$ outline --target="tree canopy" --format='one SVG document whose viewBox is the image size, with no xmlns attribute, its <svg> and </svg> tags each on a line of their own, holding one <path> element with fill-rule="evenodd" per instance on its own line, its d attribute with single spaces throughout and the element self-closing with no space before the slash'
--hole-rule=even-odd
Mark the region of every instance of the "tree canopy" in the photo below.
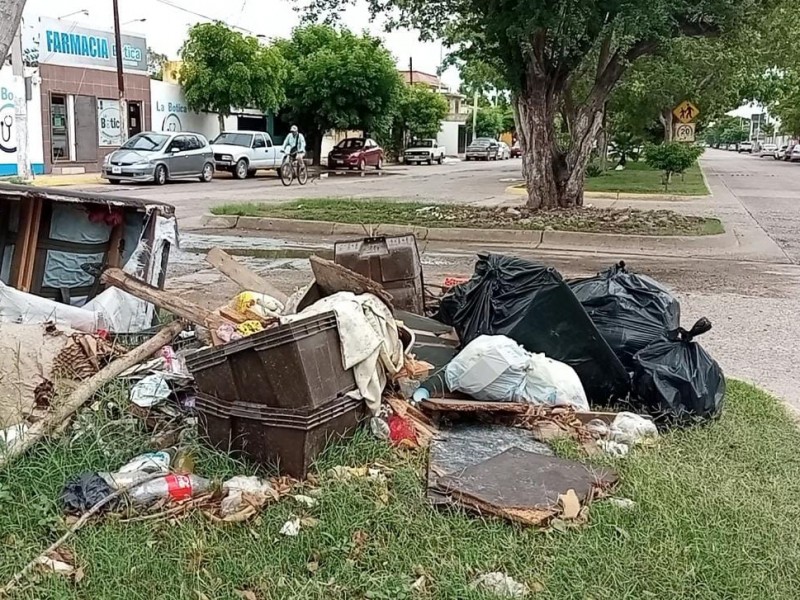
<svg viewBox="0 0 800 600">
<path fill-rule="evenodd" d="M 721 36 L 762 18 L 779 7 L 797 10 L 793 0 L 651 0 L 642 3 L 623 0 L 576 2 L 569 0 L 438 0 L 366 0 L 373 15 L 381 15 L 391 27 L 417 28 L 424 38 L 440 37 L 462 59 L 481 59 L 496 67 L 501 78 L 513 95 L 519 123 L 518 133 L 523 151 L 523 171 L 527 183 L 530 207 L 581 204 L 583 181 L 597 133 L 603 125 L 608 96 L 629 67 L 639 59 L 651 55 L 675 39 Z M 309 0 L 307 18 L 336 15 L 345 9 L 347 0 Z M 566 146 L 558 142 L 555 118 L 560 115 L 569 133 Z"/>
<path fill-rule="evenodd" d="M 401 88 L 397 112 L 398 118 L 395 125 L 410 137 L 423 138 L 435 138 L 441 129 L 441 122 L 448 113 L 448 102 L 442 94 L 423 85 L 417 84 Z"/>
<path fill-rule="evenodd" d="M 308 131 L 315 147 L 315 161 L 319 161 L 319 153 L 324 132 L 333 129 L 363 129 L 374 135 L 386 132 L 390 129 L 403 85 L 391 54 L 384 48 L 380 39 L 366 34 L 356 35 L 349 31 L 326 25 L 311 25 L 295 28 L 290 39 L 277 42 L 278 47 L 291 67 L 286 83 L 286 101 L 283 116 Z"/>
<path fill-rule="evenodd" d="M 244 36 L 221 23 L 217 22 L 197 24 L 189 30 L 189 35 L 180 52 L 183 63 L 180 76 L 187 102 L 192 110 L 215 112 L 220 115 L 220 127 L 222 131 L 224 119 L 234 107 L 253 107 L 266 111 L 276 111 L 284 100 L 284 83 L 287 71 L 286 62 L 276 48 L 260 44 L 256 38 Z"/>
</svg>

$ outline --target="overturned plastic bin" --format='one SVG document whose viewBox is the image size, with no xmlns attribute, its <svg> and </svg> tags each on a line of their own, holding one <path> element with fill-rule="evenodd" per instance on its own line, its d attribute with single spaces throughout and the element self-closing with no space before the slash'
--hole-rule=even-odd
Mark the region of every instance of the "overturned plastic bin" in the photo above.
<svg viewBox="0 0 800 600">
<path fill-rule="evenodd" d="M 346 396 L 339 397 L 313 408 L 291 410 L 272 408 L 257 404 L 242 402 L 226 402 L 207 394 L 199 393 L 196 400 L 201 435 L 212 445 L 221 450 L 242 455 L 263 465 L 276 468 L 281 473 L 300 479 L 306 478 L 312 464 L 330 442 L 351 438 L 365 414 L 364 401 Z"/>
<path fill-rule="evenodd" d="M 337 322 L 332 311 L 254 334 L 221 347 L 208 349 L 187 356 L 186 363 L 194 378 L 199 391 L 225 402 L 242 402 L 263 405 L 269 407 L 295 409 L 320 406 L 355 389 L 356 385 L 352 370 L 344 370 Z"/>
<path fill-rule="evenodd" d="M 577 372 L 591 405 L 602 405 L 627 396 L 630 390 L 630 379 L 624 367 L 597 329 L 558 271 L 549 267 L 514 257 L 491 254 L 479 254 L 472 280 L 455 288 L 443 298 L 440 314 L 447 315 L 447 321 L 455 327 L 463 347 L 480 335 L 504 335 L 516 341 L 530 352 L 543 353 L 548 357 L 570 365 Z"/>
</svg>

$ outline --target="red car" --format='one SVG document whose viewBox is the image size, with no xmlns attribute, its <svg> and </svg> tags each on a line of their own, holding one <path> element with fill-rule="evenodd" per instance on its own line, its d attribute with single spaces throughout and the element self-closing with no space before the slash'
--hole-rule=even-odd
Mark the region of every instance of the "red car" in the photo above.
<svg viewBox="0 0 800 600">
<path fill-rule="evenodd" d="M 341 167 L 356 168 L 361 171 L 365 171 L 367 166 L 373 166 L 379 170 L 383 167 L 384 154 L 383 150 L 375 141 L 370 138 L 346 138 L 337 144 L 328 155 L 328 168 L 334 169 Z"/>
<path fill-rule="evenodd" d="M 510 153 L 511 158 L 516 158 L 521 157 L 522 153 L 520 145 L 518 141 L 517 141 L 515 142 L 514 142 L 511 148 L 511 155 Z"/>
</svg>

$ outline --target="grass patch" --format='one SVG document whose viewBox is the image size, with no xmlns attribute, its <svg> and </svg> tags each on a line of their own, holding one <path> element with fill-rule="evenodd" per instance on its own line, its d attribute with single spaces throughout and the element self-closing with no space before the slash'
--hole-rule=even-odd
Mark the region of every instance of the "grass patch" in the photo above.
<svg viewBox="0 0 800 600">
<path fill-rule="evenodd" d="M 300 514 L 297 505 L 288 499 L 267 509 L 256 522 L 225 527 L 213 525 L 199 515 L 174 523 L 141 523 L 122 525 L 106 520 L 84 528 L 68 545 L 87 575 L 77 586 L 52 574 L 19 589 L 15 598 L 70 598 L 115 599 L 185 598 L 236 599 L 235 590 L 253 590 L 259 599 L 406 598 L 489 599 L 468 586 L 477 573 L 500 570 L 530 585 L 540 584 L 545 588 L 536 598 L 552 600 L 583 598 L 616 600 L 621 598 L 794 599 L 800 579 L 800 432 L 778 401 L 749 385 L 731 381 L 726 412 L 714 425 L 665 435 L 656 446 L 613 462 L 623 478 L 619 495 L 633 499 L 637 507 L 628 511 L 600 501 L 592 507 L 590 524 L 582 530 L 548 534 L 426 506 L 423 494 L 424 454 L 398 454 L 364 433 L 351 444 L 330 448 L 320 464 L 321 471 L 336 464 L 361 465 L 378 459 L 394 467 L 387 506 L 372 481 L 323 482 L 319 505 L 306 511 L 321 521 L 295 538 L 280 537 L 278 530 L 291 513 Z M 103 434 L 42 444 L 0 473 L 0 578 L 3 582 L 65 529 L 55 500 L 64 481 L 79 472 L 114 467 L 145 447 L 145 437 L 109 419 L 99 430 Z M 218 477 L 254 469 L 196 446 L 196 464 L 201 474 Z M 421 572 L 427 576 L 426 592 L 413 593 L 409 586 Z"/>
<path fill-rule="evenodd" d="M 452 204 L 432 204 L 375 199 L 365 200 L 321 198 L 317 199 L 302 199 L 284 203 L 236 203 L 220 205 L 211 209 L 213 214 L 258 217 L 271 217 L 370 225 L 379 224 L 396 224 L 421 227 L 489 229 L 544 230 L 651 235 L 711 235 L 725 232 L 719 219 L 683 215 L 669 210 L 645 211 L 630 209 L 609 209 L 586 207 L 533 211 L 524 206 L 512 208 L 491 208 Z"/>
<path fill-rule="evenodd" d="M 587 178 L 585 182 L 585 191 L 598 192 L 644 194 L 668 194 L 680 196 L 700 196 L 710 194 L 704 180 L 700 167 L 696 164 L 686 171 L 683 176 L 675 175 L 666 193 L 662 181 L 662 172 L 649 167 L 643 162 L 633 162 L 629 161 L 625 170 L 621 171 L 608 170 L 600 176 Z"/>
</svg>

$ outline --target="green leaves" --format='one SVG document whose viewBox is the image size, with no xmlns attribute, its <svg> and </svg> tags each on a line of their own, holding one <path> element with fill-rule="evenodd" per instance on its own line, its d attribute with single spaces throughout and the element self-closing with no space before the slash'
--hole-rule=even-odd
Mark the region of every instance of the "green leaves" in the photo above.
<svg viewBox="0 0 800 600">
<path fill-rule="evenodd" d="M 448 113 L 448 104 L 444 96 L 440 93 L 421 85 L 403 87 L 400 97 L 398 114 L 399 124 L 411 137 L 426 138 L 435 138 L 441 129 L 441 122 Z"/>
<path fill-rule="evenodd" d="M 256 38 L 244 36 L 219 22 L 199 24 L 190 29 L 188 38 L 180 51 L 184 63 L 179 77 L 189 105 L 193 110 L 217 112 L 223 115 L 229 115 L 232 107 L 254 107 L 265 111 L 276 110 L 285 99 L 283 87 L 287 71 L 286 61 L 275 48 L 261 45 Z"/>
<path fill-rule="evenodd" d="M 697 146 L 675 142 L 671 142 L 658 145 L 648 145 L 645 149 L 645 161 L 647 165 L 655 169 L 664 171 L 664 181 L 665 189 L 667 189 L 673 174 L 681 174 L 693 165 L 702 153 L 703 149 Z"/>
</svg>

